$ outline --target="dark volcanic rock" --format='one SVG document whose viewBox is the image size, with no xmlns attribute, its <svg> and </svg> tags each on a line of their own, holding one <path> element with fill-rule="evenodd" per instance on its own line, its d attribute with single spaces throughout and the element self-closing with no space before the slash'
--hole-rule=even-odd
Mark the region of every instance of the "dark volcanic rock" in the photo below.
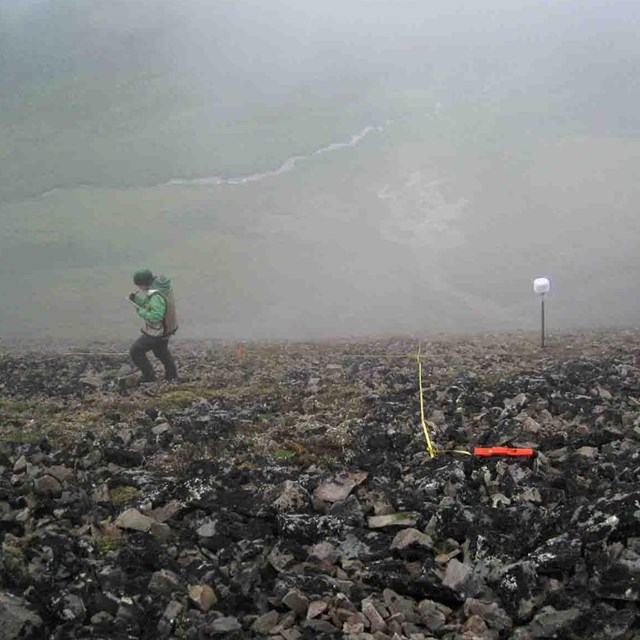
<svg viewBox="0 0 640 640">
<path fill-rule="evenodd" d="M 121 390 L 118 384 L 126 357 L 18 354 L 0 357 L 0 639 L 243 638 L 368 640 L 586 638 L 628 640 L 640 635 L 640 558 L 640 372 L 627 348 L 640 334 L 566 338 L 543 353 L 521 336 L 434 341 L 426 344 L 424 392 L 427 425 L 436 447 L 446 450 L 431 458 L 421 425 L 415 358 L 366 358 L 361 353 L 413 353 L 415 345 L 401 339 L 362 344 L 254 345 L 238 352 L 223 345 L 185 347 L 178 355 L 189 384 Z M 475 457 L 459 453 L 480 446 L 533 447 L 533 458 Z"/>
</svg>

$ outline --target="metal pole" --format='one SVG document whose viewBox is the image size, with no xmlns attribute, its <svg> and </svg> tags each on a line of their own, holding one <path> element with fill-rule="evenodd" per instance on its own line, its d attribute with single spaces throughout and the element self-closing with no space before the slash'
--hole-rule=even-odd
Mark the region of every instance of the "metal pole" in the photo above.
<svg viewBox="0 0 640 640">
<path fill-rule="evenodd" d="M 545 299 L 544 294 L 541 297 L 541 347 L 544 348 L 545 346 Z"/>
</svg>

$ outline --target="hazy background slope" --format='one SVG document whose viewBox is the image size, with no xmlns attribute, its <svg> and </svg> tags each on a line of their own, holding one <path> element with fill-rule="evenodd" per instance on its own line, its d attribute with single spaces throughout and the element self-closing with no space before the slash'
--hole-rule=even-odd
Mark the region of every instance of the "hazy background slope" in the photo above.
<svg viewBox="0 0 640 640">
<path fill-rule="evenodd" d="M 640 312 L 637 288 L 640 42 L 637 37 L 640 9 L 635 2 L 434 2 L 395 0 L 232 2 L 113 2 L 18 0 L 0 4 L 0 275 L 0 335 L 88 339 L 134 334 L 137 324 L 125 299 L 133 269 L 144 265 L 173 276 L 181 308 L 183 337 L 299 337 L 376 332 L 533 328 L 539 319 L 530 279 L 545 274 L 554 282 L 548 317 L 554 327 L 634 324 Z"/>
</svg>

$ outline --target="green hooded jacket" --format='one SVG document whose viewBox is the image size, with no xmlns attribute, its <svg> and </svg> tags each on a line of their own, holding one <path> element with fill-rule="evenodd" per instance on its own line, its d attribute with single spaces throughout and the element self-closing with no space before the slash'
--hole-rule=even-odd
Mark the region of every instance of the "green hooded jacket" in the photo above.
<svg viewBox="0 0 640 640">
<path fill-rule="evenodd" d="M 146 334 L 157 337 L 171 335 L 177 331 L 178 326 L 175 302 L 170 279 L 160 275 L 156 277 L 148 291 L 140 291 L 136 293 L 134 301 L 136 303 L 138 316 L 145 321 L 145 327 L 141 330 Z"/>
</svg>

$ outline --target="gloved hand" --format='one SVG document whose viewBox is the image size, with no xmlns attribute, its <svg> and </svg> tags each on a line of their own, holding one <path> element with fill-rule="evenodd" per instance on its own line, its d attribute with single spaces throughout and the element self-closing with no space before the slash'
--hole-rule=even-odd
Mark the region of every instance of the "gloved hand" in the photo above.
<svg viewBox="0 0 640 640">
<path fill-rule="evenodd" d="M 129 294 L 128 299 L 133 302 L 137 301 L 136 300 L 136 294 L 137 293 L 133 292 Z"/>
</svg>

